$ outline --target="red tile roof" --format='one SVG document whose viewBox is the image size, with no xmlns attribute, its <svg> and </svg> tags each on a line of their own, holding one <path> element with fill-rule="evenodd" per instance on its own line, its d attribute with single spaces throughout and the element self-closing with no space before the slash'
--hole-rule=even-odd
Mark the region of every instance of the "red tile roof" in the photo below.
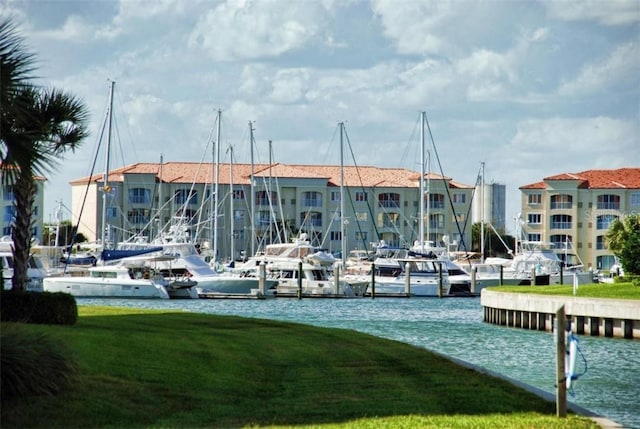
<svg viewBox="0 0 640 429">
<path fill-rule="evenodd" d="M 159 163 L 137 163 L 111 171 L 109 175 L 109 182 L 123 182 L 123 174 L 152 174 L 156 176 L 156 180 L 162 179 L 163 183 L 213 183 L 215 174 L 211 163 L 168 162 L 162 164 L 162 170 Z M 344 166 L 344 178 L 345 186 L 354 187 L 418 187 L 419 173 L 410 170 L 397 168 L 385 168 L 366 166 Z M 340 166 L 328 165 L 301 165 L 276 163 L 270 166 L 266 164 L 254 164 L 254 176 L 262 178 L 274 177 L 281 178 L 299 178 L 322 179 L 326 180 L 328 186 L 340 186 L 341 178 Z M 233 164 L 233 184 L 250 184 L 251 164 Z M 466 185 L 453 181 L 448 177 L 431 173 L 424 176 L 434 180 L 447 180 L 451 188 L 473 188 L 473 186 Z M 218 184 L 230 184 L 230 164 L 220 164 Z M 102 181 L 102 173 L 88 177 L 81 178 L 70 182 L 71 185 L 76 185 Z"/>
<path fill-rule="evenodd" d="M 518 189 L 546 189 L 547 182 L 554 181 L 562 181 L 571 180 L 579 182 L 577 187 L 584 189 L 640 189 L 640 168 L 620 168 L 609 170 L 588 170 L 577 173 L 562 173 L 554 176 L 544 177 L 544 181 L 522 186 Z"/>
</svg>

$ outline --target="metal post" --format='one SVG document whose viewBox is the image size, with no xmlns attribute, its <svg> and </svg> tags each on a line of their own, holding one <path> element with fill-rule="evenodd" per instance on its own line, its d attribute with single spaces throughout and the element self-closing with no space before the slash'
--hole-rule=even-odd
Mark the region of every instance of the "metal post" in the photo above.
<svg viewBox="0 0 640 429">
<path fill-rule="evenodd" d="M 471 294 L 475 294 L 476 290 L 477 272 L 477 267 L 473 266 L 471 269 L 471 279 L 470 292 Z"/>
<path fill-rule="evenodd" d="M 303 262 L 299 260 L 298 267 L 298 291 L 297 293 L 298 299 L 302 299 L 302 288 Z"/>
<path fill-rule="evenodd" d="M 406 262 L 404 267 L 405 273 L 405 295 L 410 296 L 411 291 L 411 287 L 410 283 L 411 281 L 410 266 L 409 262 Z"/>
<path fill-rule="evenodd" d="M 534 286 L 536 285 L 536 271 L 535 267 L 531 269 L 531 285 Z"/>
<path fill-rule="evenodd" d="M 371 296 L 373 300 L 375 297 L 375 263 L 372 263 L 371 266 Z"/>
<path fill-rule="evenodd" d="M 336 265 L 334 268 L 334 294 L 337 295 L 341 292 L 339 292 L 340 274 L 340 266 Z"/>
<path fill-rule="evenodd" d="M 266 287 L 265 288 L 266 278 L 266 266 L 264 262 L 265 261 L 261 261 L 258 267 L 258 285 L 259 293 L 264 296 Z"/>
<path fill-rule="evenodd" d="M 439 282 L 438 293 L 438 297 L 441 298 L 442 298 L 443 294 L 443 274 L 442 263 L 438 263 Z"/>
<path fill-rule="evenodd" d="M 500 267 L 499 284 L 501 286 L 503 285 L 504 275 L 504 268 L 501 264 Z"/>
<path fill-rule="evenodd" d="M 562 418 L 566 417 L 567 408 L 566 399 L 566 380 L 565 367 L 566 341 L 565 334 L 566 326 L 565 309 L 563 304 L 556 312 L 555 340 L 556 342 L 556 408 L 557 416 Z"/>
</svg>

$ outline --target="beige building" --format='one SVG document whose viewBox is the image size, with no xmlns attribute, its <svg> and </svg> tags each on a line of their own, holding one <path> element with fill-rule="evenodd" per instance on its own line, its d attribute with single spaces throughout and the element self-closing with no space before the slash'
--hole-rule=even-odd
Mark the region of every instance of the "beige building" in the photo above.
<svg viewBox="0 0 640 429">
<path fill-rule="evenodd" d="M 217 173 L 211 164 L 170 162 L 166 163 L 137 163 L 110 172 L 106 193 L 102 175 L 72 181 L 72 222 L 76 225 L 84 204 L 78 230 L 90 239 L 100 240 L 104 216 L 106 240 L 112 243 L 128 240 L 138 233 L 152 240 L 178 216 L 188 221 L 190 238 L 205 247 L 213 248 L 215 237 L 219 259 L 230 259 L 232 246 L 235 259 L 249 254 L 267 243 L 288 240 L 299 232 L 306 232 L 314 244 L 335 252 L 341 251 L 343 218 L 347 251 L 358 249 L 370 249 L 370 243 L 382 240 L 393 246 L 410 245 L 418 238 L 420 174 L 410 170 L 372 167 L 345 167 L 342 174 L 340 166 L 263 164 L 253 166 L 253 202 L 251 198 L 251 164 L 220 164 Z M 429 174 L 428 214 L 429 222 L 425 222 L 425 238 L 437 242 L 447 235 L 450 242 L 464 243 L 471 249 L 471 219 L 465 219 L 470 207 L 474 187 L 458 183 L 447 177 Z M 216 204 L 214 177 L 217 177 L 218 199 Z M 341 216 L 341 195 L 344 195 L 344 217 Z M 341 177 L 345 184 L 341 193 Z M 254 215 L 253 229 L 251 219 L 252 211 Z M 213 221 L 216 211 L 218 222 Z"/>
<path fill-rule="evenodd" d="M 640 168 L 623 168 L 614 170 L 589 170 L 578 173 L 565 173 L 545 178 L 540 182 L 519 187 L 522 193 L 522 238 L 533 241 L 550 242 L 563 260 L 568 255 L 575 252 L 586 268 L 606 270 L 615 262 L 613 254 L 606 248 L 605 235 L 613 220 L 622 218 L 626 215 L 640 212 Z"/>
<path fill-rule="evenodd" d="M 32 230 L 32 237 L 42 242 L 43 238 L 44 220 L 44 185 L 46 181 L 45 177 L 37 176 L 36 179 L 37 190 L 34 201 L 32 219 L 33 223 Z M 15 217 L 14 194 L 13 185 L 4 185 L 0 187 L 0 200 L 2 203 L 2 237 L 11 237 L 11 227 Z"/>
</svg>

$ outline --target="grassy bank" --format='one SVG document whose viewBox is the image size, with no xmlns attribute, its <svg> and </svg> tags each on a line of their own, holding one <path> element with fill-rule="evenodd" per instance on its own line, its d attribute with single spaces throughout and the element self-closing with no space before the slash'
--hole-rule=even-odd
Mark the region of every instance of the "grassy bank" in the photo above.
<svg viewBox="0 0 640 429">
<path fill-rule="evenodd" d="M 625 299 L 640 300 L 640 287 L 632 285 L 631 283 L 594 283 L 596 284 L 580 285 L 577 289 L 575 296 L 580 297 Z M 573 285 L 553 285 L 549 286 L 506 286 L 492 287 L 488 289 L 497 291 L 551 295 L 564 296 L 562 295 L 573 296 Z"/>
<path fill-rule="evenodd" d="M 81 307 L 78 325 L 70 327 L 27 325 L 23 329 L 47 333 L 60 339 L 72 350 L 79 369 L 71 387 L 55 398 L 38 398 L 2 405 L 2 428 L 127 428 L 274 427 L 371 428 L 597 428 L 591 420 L 573 415 L 564 420 L 555 418 L 555 406 L 504 381 L 460 367 L 425 350 L 402 343 L 345 330 L 322 328 L 274 321 L 183 313 L 164 313 L 130 309 Z"/>
</svg>

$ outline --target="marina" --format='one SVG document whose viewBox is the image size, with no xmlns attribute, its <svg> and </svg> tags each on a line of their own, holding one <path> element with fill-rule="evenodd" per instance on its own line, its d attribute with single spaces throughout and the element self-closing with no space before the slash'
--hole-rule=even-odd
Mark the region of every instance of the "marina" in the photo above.
<svg viewBox="0 0 640 429">
<path fill-rule="evenodd" d="M 240 300 L 234 299 L 162 300 L 78 299 L 78 304 L 159 309 L 288 321 L 326 327 L 350 329 L 415 345 L 467 362 L 490 371 L 501 374 L 550 393 L 554 394 L 555 352 L 553 334 L 542 331 L 518 329 L 484 323 L 480 298 L 452 298 L 446 299 L 428 298 L 390 299 L 377 297 L 373 299 L 284 299 Z M 578 335 L 579 346 L 587 361 L 588 371 L 574 385 L 574 396 L 568 396 L 568 401 L 616 422 L 627 428 L 640 428 L 640 407 L 636 399 L 640 396 L 640 366 L 636 363 L 640 352 L 640 341 Z"/>
</svg>

